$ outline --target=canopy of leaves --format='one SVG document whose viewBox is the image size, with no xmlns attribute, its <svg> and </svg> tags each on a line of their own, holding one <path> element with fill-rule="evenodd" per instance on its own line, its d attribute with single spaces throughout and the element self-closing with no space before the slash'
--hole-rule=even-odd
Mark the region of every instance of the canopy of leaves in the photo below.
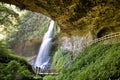
<svg viewBox="0 0 120 80">
<path fill-rule="evenodd" d="M 14 32 L 8 37 L 9 39 L 8 40 L 12 42 L 21 42 L 25 40 L 29 40 L 35 37 L 35 36 L 39 36 L 37 37 L 42 38 L 45 32 L 47 31 L 50 20 L 48 17 L 44 16 L 44 15 L 29 11 L 24 11 L 24 15 L 21 16 L 19 20 L 19 25 L 16 32 Z"/>
<path fill-rule="evenodd" d="M 18 16 L 19 16 L 16 12 L 11 9 L 6 7 L 5 5 L 0 3 L 0 34 L 4 35 L 8 35 L 10 32 L 15 30 L 15 26 L 16 28 L 18 24 Z"/>
</svg>

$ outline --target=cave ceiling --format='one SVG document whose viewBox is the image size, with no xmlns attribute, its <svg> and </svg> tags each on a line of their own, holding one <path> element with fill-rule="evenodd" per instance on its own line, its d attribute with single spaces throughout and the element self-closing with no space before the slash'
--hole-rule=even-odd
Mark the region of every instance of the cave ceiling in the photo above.
<svg viewBox="0 0 120 80">
<path fill-rule="evenodd" d="M 57 23 L 60 26 L 61 30 L 63 33 L 66 33 L 72 35 L 72 34 L 84 34 L 84 33 L 87 33 L 89 31 L 93 32 L 93 34 L 97 35 L 97 33 L 102 32 L 104 33 L 103 31 L 107 31 L 102 29 L 104 29 L 104 27 L 107 27 L 105 29 L 108 28 L 109 29 L 109 25 L 111 27 L 112 26 L 112 28 L 117 27 L 117 29 L 114 29 L 116 31 L 120 30 L 119 23 L 120 20 L 119 20 L 120 16 L 119 13 L 120 13 L 119 5 L 120 1 L 119 0 L 0 0 L 3 3 L 13 4 L 19 7 L 20 8 L 30 10 L 35 12 L 41 13 L 51 18 L 56 21 Z M 115 14 L 117 14 L 116 16 Z M 109 30 L 107 30 L 109 32 Z M 111 29 L 110 30 L 111 31 Z"/>
</svg>

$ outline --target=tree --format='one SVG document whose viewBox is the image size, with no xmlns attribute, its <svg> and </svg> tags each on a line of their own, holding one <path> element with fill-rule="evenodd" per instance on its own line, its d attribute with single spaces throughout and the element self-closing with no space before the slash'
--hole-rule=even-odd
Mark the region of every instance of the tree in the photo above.
<svg viewBox="0 0 120 80">
<path fill-rule="evenodd" d="M 18 24 L 18 16 L 19 16 L 16 12 L 11 9 L 6 7 L 5 5 L 0 3 L 0 35 L 5 37 L 9 34 L 10 34 L 11 31 L 14 31 Z"/>
<path fill-rule="evenodd" d="M 35 36 L 39 36 L 37 37 L 42 38 L 44 34 L 47 30 L 49 25 L 50 20 L 51 19 L 41 14 L 25 10 L 23 13 L 23 14 L 19 19 L 19 25 L 16 32 L 12 32 L 14 33 L 10 36 L 9 37 L 9 41 L 12 42 L 23 42 L 25 40 L 29 40 L 35 37 Z M 13 40 L 10 40 L 11 39 Z"/>
</svg>

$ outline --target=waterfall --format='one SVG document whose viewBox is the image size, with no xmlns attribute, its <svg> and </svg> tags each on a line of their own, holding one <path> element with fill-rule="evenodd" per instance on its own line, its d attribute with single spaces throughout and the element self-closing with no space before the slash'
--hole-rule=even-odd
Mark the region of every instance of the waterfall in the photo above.
<svg viewBox="0 0 120 80">
<path fill-rule="evenodd" d="M 46 32 L 43 38 L 43 40 L 39 50 L 39 52 L 34 65 L 35 69 L 38 68 L 42 69 L 43 70 L 47 69 L 50 65 L 50 56 L 49 56 L 51 45 L 52 38 L 53 34 L 54 26 L 54 22 L 55 21 L 51 20 L 48 31 Z"/>
</svg>

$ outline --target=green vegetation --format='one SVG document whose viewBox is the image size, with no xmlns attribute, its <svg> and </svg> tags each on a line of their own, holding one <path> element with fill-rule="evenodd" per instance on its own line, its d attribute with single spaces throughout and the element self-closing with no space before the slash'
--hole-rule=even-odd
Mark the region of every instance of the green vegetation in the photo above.
<svg viewBox="0 0 120 80">
<path fill-rule="evenodd" d="M 20 16 L 19 17 L 19 24 L 17 29 L 16 27 L 17 31 L 11 32 L 11 33 L 8 37 L 8 39 L 7 37 L 8 42 L 15 43 L 16 41 L 16 43 L 20 42 L 24 42 L 26 40 L 30 40 L 34 38 L 35 37 L 42 38 L 44 34 L 47 30 L 49 25 L 50 19 L 48 17 L 44 16 L 41 14 L 25 10 L 25 11 L 18 12 L 22 15 Z"/>
<path fill-rule="evenodd" d="M 2 38 L 1 37 L 2 35 L 5 39 L 7 35 L 8 36 L 10 33 L 10 32 L 15 31 L 16 28 L 18 24 L 18 15 L 19 17 L 18 13 L 17 13 L 13 10 L 9 8 L 8 8 L 3 4 L 0 3 L 0 35 L 0 39 L 4 39 Z"/>
<path fill-rule="evenodd" d="M 7 35 L 7 40 L 8 44 L 12 45 L 10 46 L 16 45 L 20 43 L 22 43 L 24 45 L 25 42 L 29 40 L 31 40 L 37 38 L 38 38 L 41 43 L 41 41 L 45 33 L 47 32 L 50 22 L 51 19 L 46 16 L 43 15 L 38 13 L 25 10 L 26 11 L 21 11 L 18 13 L 22 15 L 20 16 L 19 17 L 19 24 L 17 28 L 16 27 L 16 31 L 10 33 L 8 37 Z M 57 31 L 56 27 L 54 27 L 54 37 L 57 33 Z M 55 26 L 57 25 L 53 25 Z"/>
<path fill-rule="evenodd" d="M 28 63 L 25 58 L 17 56 L 11 53 L 10 50 L 6 49 L 5 46 L 6 48 L 5 44 L 2 43 L 4 42 L 0 42 L 0 80 L 40 80 L 43 78 L 39 76 L 40 77 L 36 77 L 35 74 L 32 73 L 32 69 L 30 65 Z"/>
<path fill-rule="evenodd" d="M 58 68 L 62 68 L 62 72 L 57 76 L 45 76 L 43 79 L 44 80 L 99 80 L 119 80 L 120 78 L 120 67 L 119 69 L 120 63 L 120 43 L 115 44 L 111 44 L 107 45 L 103 44 L 99 43 L 101 44 L 95 44 L 85 49 L 84 52 L 80 53 L 77 58 L 73 61 L 71 63 L 68 67 L 64 67 L 66 61 L 70 61 L 71 59 L 71 53 L 67 51 L 60 50 L 56 51 L 55 56 L 54 54 L 52 66 L 57 69 Z M 24 58 L 19 57 L 14 55 L 10 53 L 10 51 L 4 48 L 4 46 L 3 46 L 1 47 L 0 48 L 0 79 L 3 80 L 7 80 L 5 79 L 12 80 L 14 79 L 19 80 L 25 80 L 23 79 L 32 80 L 42 80 L 42 78 L 43 77 L 33 75 L 29 70 L 30 70 L 30 66 L 29 65 Z M 1 45 L 3 45 L 2 43 Z"/>
<path fill-rule="evenodd" d="M 93 45 L 86 49 L 85 50 L 85 51 L 79 54 L 79 55 L 72 63 L 68 68 L 63 69 L 61 73 L 57 76 L 57 80 L 119 80 L 120 78 L 120 66 L 119 68 L 120 64 L 120 43 L 116 44 L 107 45 L 101 44 L 97 44 Z"/>
<path fill-rule="evenodd" d="M 72 58 L 72 53 L 70 51 L 64 50 L 60 50 L 60 49 L 56 51 L 53 57 L 52 64 L 52 68 L 56 70 L 59 70 L 63 68 L 68 66 L 71 62 Z"/>
<path fill-rule="evenodd" d="M 55 80 L 55 76 L 53 75 L 50 75 L 43 77 L 43 80 Z"/>
<path fill-rule="evenodd" d="M 65 34 L 63 36 L 70 34 L 70 36 L 73 35 L 78 35 L 88 33 L 86 32 L 91 31 L 94 38 L 101 37 L 107 34 L 114 32 L 120 31 L 120 10 L 119 1 L 115 0 L 95 0 L 97 1 L 91 0 L 71 0 L 73 1 L 62 0 L 58 1 L 60 2 L 59 4 L 57 0 L 52 1 L 48 0 L 46 1 L 50 4 L 54 4 L 55 7 L 51 8 L 46 8 L 46 9 L 51 16 L 63 27 L 60 28 L 63 28 L 61 33 Z M 72 53 L 68 51 L 60 50 L 58 49 L 53 56 L 52 68 L 57 70 L 61 70 L 60 74 L 57 76 L 47 76 L 43 77 L 43 80 L 120 80 L 120 43 L 112 44 L 103 44 L 99 43 L 101 44 L 95 44 L 89 47 L 77 56 L 75 60 L 71 61 L 72 59 Z M 0 4 L 0 34 L 10 35 L 7 39 L 8 42 L 10 42 L 9 44 L 15 45 L 20 42 L 24 42 L 25 40 L 29 40 L 35 37 L 35 36 L 40 37 L 42 38 L 45 32 L 47 31 L 49 23 L 50 20 L 45 17 L 39 15 L 38 13 L 26 12 L 26 14 L 21 17 L 19 17 L 19 25 L 18 22 L 18 14 L 4 5 Z M 9 51 L 6 47 L 7 47 L 3 42 L 1 43 L 0 41 L 0 80 L 42 80 L 42 77 L 38 75 L 33 74 L 31 66 L 28 63 L 25 58 L 16 56 Z M 42 6 L 46 6 L 44 3 Z M 68 33 L 66 34 L 62 33 L 64 32 Z M 10 0 L 8 0 L 9 3 Z"/>
</svg>

